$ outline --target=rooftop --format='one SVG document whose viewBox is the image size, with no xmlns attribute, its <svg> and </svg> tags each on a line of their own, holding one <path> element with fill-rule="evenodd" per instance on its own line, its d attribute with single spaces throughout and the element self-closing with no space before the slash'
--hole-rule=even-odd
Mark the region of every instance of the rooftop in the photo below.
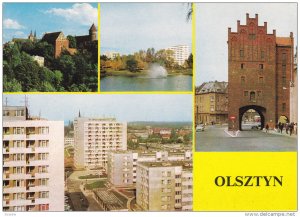
<svg viewBox="0 0 300 217">
<path fill-rule="evenodd" d="M 280 46 L 292 46 L 292 38 L 288 37 L 276 37 L 276 44 Z"/>
<path fill-rule="evenodd" d="M 205 82 L 200 85 L 200 86 L 196 88 L 196 93 L 200 94 L 203 93 L 225 93 L 227 92 L 228 82 L 221 81 L 223 82 L 215 81 L 208 81 L 210 82 Z"/>
<path fill-rule="evenodd" d="M 151 168 L 158 167 L 171 167 L 182 166 L 184 170 L 185 169 L 192 169 L 192 161 L 166 161 L 164 162 L 141 162 L 137 163 L 143 166 Z"/>
<path fill-rule="evenodd" d="M 103 189 L 97 189 L 99 190 L 94 190 L 94 194 L 102 201 L 109 210 L 123 210 L 127 209 L 127 200 L 125 197 L 113 190 Z"/>
</svg>

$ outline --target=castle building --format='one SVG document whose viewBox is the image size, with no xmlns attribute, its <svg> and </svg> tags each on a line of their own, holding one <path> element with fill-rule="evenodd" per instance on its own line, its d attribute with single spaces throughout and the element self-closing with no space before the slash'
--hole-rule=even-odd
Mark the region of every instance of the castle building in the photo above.
<svg viewBox="0 0 300 217">
<path fill-rule="evenodd" d="M 205 82 L 196 89 L 195 94 L 195 120 L 196 124 L 214 123 L 219 124 L 227 123 L 228 119 L 228 82 L 209 81 L 211 82 Z"/>
<path fill-rule="evenodd" d="M 76 168 L 101 168 L 105 170 L 107 169 L 108 154 L 110 151 L 123 150 L 127 149 L 127 122 L 118 122 L 113 118 L 93 118 L 77 117 L 74 121 L 74 164 Z"/>
<path fill-rule="evenodd" d="M 97 41 L 97 31 L 96 27 L 93 23 L 89 30 L 89 35 L 77 36 L 75 36 L 76 44 L 77 48 L 81 48 L 86 46 L 86 44 L 90 42 Z"/>
<path fill-rule="evenodd" d="M 139 162 L 137 165 L 136 199 L 138 205 L 145 211 L 192 211 L 193 196 L 193 192 L 192 188 L 193 184 L 192 161 L 168 161 L 166 162 Z"/>
<path fill-rule="evenodd" d="M 3 211 L 64 211 L 64 126 L 63 121 L 51 121 L 39 119 L 33 119 L 28 116 L 28 109 L 24 106 L 3 106 L 3 149 L 2 153 L 3 165 Z"/>
<path fill-rule="evenodd" d="M 78 50 L 74 48 L 70 48 L 68 38 L 64 35 L 62 31 L 60 31 L 58 32 L 45 33 L 41 40 L 53 45 L 54 49 L 54 58 L 58 58 L 64 50 L 68 51 L 71 54 L 73 54 Z M 94 24 L 93 23 L 89 30 L 89 35 L 79 36 L 75 36 L 76 43 L 76 47 L 81 49 L 85 47 L 88 43 L 93 41 L 97 41 L 97 30 Z"/>
<path fill-rule="evenodd" d="M 261 129 L 268 123 L 271 129 L 280 119 L 285 119 L 289 121 L 290 117 L 290 84 L 293 79 L 294 55 L 294 42 L 293 33 L 288 37 L 278 37 L 275 30 L 271 33 L 267 33 L 267 21 L 263 26 L 259 26 L 257 13 L 254 18 L 250 18 L 246 13 L 246 24 L 242 25 L 237 20 L 237 32 L 232 32 L 230 27 L 228 31 L 228 98 L 229 102 L 228 107 L 229 129 L 234 130 L 241 130 L 241 122 L 243 114 L 250 109 L 254 110 L 261 116 Z"/>
</svg>

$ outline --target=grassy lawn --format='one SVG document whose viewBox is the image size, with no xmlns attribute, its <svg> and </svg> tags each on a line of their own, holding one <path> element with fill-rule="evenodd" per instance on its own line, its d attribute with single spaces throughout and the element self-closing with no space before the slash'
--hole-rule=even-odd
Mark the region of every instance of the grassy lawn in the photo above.
<svg viewBox="0 0 300 217">
<path fill-rule="evenodd" d="M 91 190 L 97 188 L 101 188 L 105 187 L 105 185 L 106 181 L 100 180 L 102 181 L 96 181 L 92 183 L 88 184 L 85 185 L 85 188 L 89 190 Z"/>
<path fill-rule="evenodd" d="M 95 175 L 89 174 L 91 175 L 81 176 L 77 177 L 80 179 L 88 179 L 99 178 L 99 175 Z"/>
</svg>

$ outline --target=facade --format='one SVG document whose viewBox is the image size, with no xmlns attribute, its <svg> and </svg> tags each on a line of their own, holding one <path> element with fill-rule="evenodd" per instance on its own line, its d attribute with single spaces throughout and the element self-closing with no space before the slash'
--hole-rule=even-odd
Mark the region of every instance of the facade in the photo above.
<svg viewBox="0 0 300 217">
<path fill-rule="evenodd" d="M 178 151 L 174 150 L 170 151 L 164 150 L 159 151 L 139 151 L 141 152 L 133 151 L 115 151 L 110 153 L 108 160 L 108 179 L 111 184 L 115 186 L 130 186 L 136 183 L 137 175 L 137 162 L 153 162 L 176 161 L 182 161 L 186 160 L 191 161 L 192 159 L 192 150 L 182 150 Z"/>
<path fill-rule="evenodd" d="M 44 58 L 45 57 L 34 55 L 36 56 L 32 56 L 34 61 L 36 61 L 40 67 L 43 67 L 44 65 L 44 61 L 45 63 Z"/>
<path fill-rule="evenodd" d="M 3 106 L 3 186 L 3 211 L 64 211 L 64 125 L 63 121 L 33 120 L 28 116 L 28 112 L 26 107 L 16 106 Z"/>
<path fill-rule="evenodd" d="M 71 53 L 75 53 L 75 50 L 70 48 L 69 47 L 69 41 L 61 31 L 59 32 L 45 33 L 41 40 L 53 45 L 54 49 L 54 57 L 57 58 L 61 55 L 61 53 L 65 50 L 69 51 Z"/>
<path fill-rule="evenodd" d="M 246 25 L 241 25 L 239 20 L 237 23 L 237 32 L 232 32 L 230 27 L 228 31 L 228 91 L 229 103 L 228 107 L 229 125 L 229 129 L 234 130 L 241 129 L 241 120 L 243 115 L 247 110 L 252 109 L 256 110 L 261 117 L 262 129 L 267 122 L 271 129 L 275 124 L 283 116 L 290 120 L 290 85 L 293 68 L 294 44 L 293 33 L 288 37 L 277 37 L 275 29 L 272 34 L 268 34 L 266 21 L 263 26 L 259 26 L 257 13 L 254 18 L 250 18 L 246 13 Z"/>
<path fill-rule="evenodd" d="M 80 168 L 101 168 L 106 170 L 107 168 L 108 153 L 111 151 L 123 150 L 127 149 L 127 122 L 118 122 L 113 118 L 93 118 L 77 117 L 74 122 L 74 163 L 75 167 Z"/>
<path fill-rule="evenodd" d="M 62 31 L 57 32 L 45 33 L 41 40 L 53 45 L 54 49 L 54 58 L 58 58 L 64 50 L 68 51 L 70 54 L 74 54 L 77 50 L 74 48 L 70 48 L 69 46 L 69 42 L 68 38 L 64 35 Z M 83 48 L 90 42 L 97 41 L 97 30 L 94 24 L 93 23 L 89 30 L 89 35 L 79 36 L 75 36 L 76 44 L 77 48 Z"/>
<path fill-rule="evenodd" d="M 85 47 L 88 43 L 95 41 L 97 41 L 97 31 L 96 27 L 93 23 L 89 30 L 89 34 L 87 35 L 79 36 L 75 36 L 76 44 L 77 48 L 81 48 Z"/>
<path fill-rule="evenodd" d="M 293 75 L 291 80 L 290 91 L 290 122 L 298 123 L 298 81 L 297 64 L 297 49 L 294 58 L 294 66 Z"/>
<path fill-rule="evenodd" d="M 211 81 L 209 82 L 204 82 L 200 87 L 196 88 L 195 95 L 195 123 L 198 124 L 215 124 L 213 123 L 220 124 L 227 123 L 228 119 L 228 83 L 226 82 Z"/>
<path fill-rule="evenodd" d="M 166 162 L 139 162 L 137 166 L 136 198 L 137 203 L 143 210 L 148 211 L 192 211 L 192 202 L 193 192 L 192 187 L 193 183 L 192 179 L 192 161 L 168 161 Z"/>
<path fill-rule="evenodd" d="M 190 54 L 190 50 L 188 45 L 178 45 L 176 46 L 172 46 L 166 49 L 166 50 L 170 50 L 173 51 L 173 55 L 172 56 L 175 62 L 180 65 L 183 65 L 188 58 Z"/>
<path fill-rule="evenodd" d="M 64 145 L 67 147 L 74 147 L 74 142 L 75 144 L 74 139 L 74 137 L 65 137 L 64 140 Z"/>
<path fill-rule="evenodd" d="M 115 186 L 129 186 L 133 184 L 133 155 L 131 152 L 125 151 L 117 151 L 113 152 L 108 153 L 108 164 L 107 168 L 108 174 L 108 179 L 111 184 Z"/>
<path fill-rule="evenodd" d="M 104 53 L 105 56 L 110 59 L 114 59 L 120 56 L 120 54 L 121 53 L 112 51 L 108 51 Z"/>
</svg>

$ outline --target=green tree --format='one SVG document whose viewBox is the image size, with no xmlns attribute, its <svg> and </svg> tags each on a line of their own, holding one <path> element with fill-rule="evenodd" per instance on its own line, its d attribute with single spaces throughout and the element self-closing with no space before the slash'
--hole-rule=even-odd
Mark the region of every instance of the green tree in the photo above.
<svg viewBox="0 0 300 217">
<path fill-rule="evenodd" d="M 134 59 L 129 59 L 129 61 L 128 59 L 126 63 L 127 69 L 131 72 L 137 72 L 138 68 L 137 65 L 138 67 L 138 62 Z"/>
<path fill-rule="evenodd" d="M 20 83 L 14 78 L 10 80 L 8 80 L 6 76 L 4 76 L 3 81 L 3 91 L 6 92 L 20 92 L 22 91 L 22 87 Z"/>
<path fill-rule="evenodd" d="M 187 64 L 189 68 L 193 68 L 193 57 L 192 53 L 191 53 L 186 61 Z"/>
<path fill-rule="evenodd" d="M 77 48 L 76 41 L 75 37 L 74 37 L 70 35 L 68 35 L 67 38 L 69 41 L 69 47 L 72 48 Z"/>
</svg>

